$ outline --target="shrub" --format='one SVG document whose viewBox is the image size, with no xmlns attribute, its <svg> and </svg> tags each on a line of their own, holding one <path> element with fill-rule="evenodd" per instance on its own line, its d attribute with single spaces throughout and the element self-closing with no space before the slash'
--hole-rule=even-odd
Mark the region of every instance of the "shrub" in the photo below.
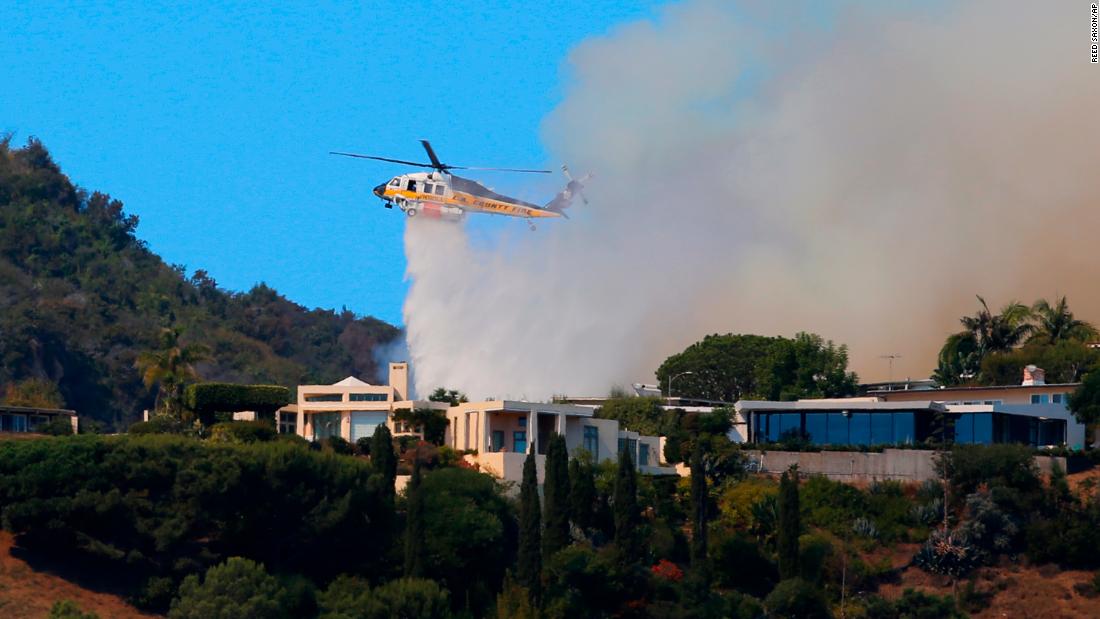
<svg viewBox="0 0 1100 619">
<path fill-rule="evenodd" d="M 277 579 L 268 574 L 261 565 L 245 558 L 233 557 L 224 563 L 210 568 L 201 582 L 195 574 L 185 578 L 179 589 L 179 597 L 173 601 L 168 615 L 170 619 L 236 619 L 242 617 L 254 619 L 278 619 L 290 616 L 284 610 L 286 592 L 280 585 Z"/>
<path fill-rule="evenodd" d="M 122 436 L 79 436 L 64 440 L 0 442 L 0 503 L 4 526 L 28 546 L 100 558 L 121 580 L 132 576 L 135 583 L 160 578 L 178 581 L 228 557 L 239 556 L 261 562 L 280 572 L 300 572 L 322 580 L 350 570 L 370 573 L 384 563 L 392 538 L 382 524 L 393 520 L 393 506 L 379 495 L 370 465 L 359 459 L 336 457 L 278 441 L 243 445 L 210 443 L 172 436 Z M 153 603 L 163 600 L 162 584 L 154 591 L 142 591 L 135 585 L 132 594 Z"/>
<path fill-rule="evenodd" d="M 355 450 L 359 455 L 370 456 L 373 437 L 360 437 L 355 443 Z"/>
<path fill-rule="evenodd" d="M 794 578 L 780 582 L 767 597 L 764 601 L 764 605 L 768 612 L 768 616 L 780 619 L 827 619 L 831 617 L 829 607 L 822 591 L 811 584 L 799 578 Z"/>
<path fill-rule="evenodd" d="M 711 571 L 717 584 L 722 587 L 735 589 L 760 598 L 767 594 L 779 580 L 777 567 L 762 551 L 761 547 L 753 540 L 738 534 L 715 540 L 710 553 Z"/>
<path fill-rule="evenodd" d="M 936 529 L 918 551 L 913 560 L 914 564 L 927 572 L 945 575 L 958 579 L 968 574 L 984 561 L 984 553 L 971 542 L 965 531 Z"/>
<path fill-rule="evenodd" d="M 753 511 L 753 506 L 768 497 L 775 497 L 778 493 L 778 487 L 774 481 L 758 477 L 752 477 L 724 486 L 718 500 L 719 522 L 726 527 L 742 530 L 751 530 L 754 524 Z"/>
<path fill-rule="evenodd" d="M 331 452 L 340 455 L 355 455 L 355 449 L 349 441 L 338 436 L 331 436 L 321 440 L 321 446 L 324 451 Z"/>
<path fill-rule="evenodd" d="M 47 619 L 99 619 L 99 615 L 93 612 L 84 613 L 72 600 L 59 600 L 50 609 Z"/>
<path fill-rule="evenodd" d="M 370 588 L 365 580 L 345 575 L 333 581 L 325 591 L 319 594 L 317 599 L 321 619 L 448 619 L 451 615 L 447 591 L 431 580 L 409 578 L 394 580 L 376 588 Z"/>
<path fill-rule="evenodd" d="M 73 434 L 73 427 L 69 417 L 59 417 L 55 416 L 45 423 L 41 424 L 34 428 L 34 432 L 54 436 L 65 436 Z"/>
<path fill-rule="evenodd" d="M 184 404 L 189 410 L 193 411 L 204 425 L 212 425 L 215 413 L 254 411 L 259 415 L 272 416 L 277 409 L 288 404 L 290 400 L 289 388 L 277 385 L 251 385 L 224 383 L 200 383 L 187 386 L 184 395 Z"/>
<path fill-rule="evenodd" d="M 1041 506 L 1043 486 L 1030 448 L 1024 445 L 1008 444 L 987 445 L 957 445 L 937 461 L 937 471 L 942 474 L 945 465 L 948 471 L 952 497 L 960 498 L 968 496 L 984 486 L 991 489 L 993 500 L 1012 515 L 1027 515 Z"/>
<path fill-rule="evenodd" d="M 829 541 L 820 535 L 812 534 L 801 535 L 799 542 L 799 567 L 801 579 L 819 586 L 823 583 L 826 563 L 833 553 L 833 546 Z"/>
<path fill-rule="evenodd" d="M 900 598 L 894 602 L 878 596 L 873 596 L 868 599 L 865 607 L 866 619 L 963 619 L 966 615 L 958 610 L 954 602 L 950 596 L 939 596 L 928 594 L 910 589 L 906 589 Z"/>
<path fill-rule="evenodd" d="M 171 417 L 163 415 L 152 416 L 149 421 L 138 422 L 131 424 L 128 430 L 129 434 L 139 435 L 156 434 L 178 434 L 182 433 L 184 428 L 182 423 Z"/>
<path fill-rule="evenodd" d="M 277 437 L 276 429 L 269 423 L 262 421 L 231 421 L 215 424 L 211 430 L 210 440 L 217 442 L 237 443 L 239 444 L 272 441 Z"/>
</svg>

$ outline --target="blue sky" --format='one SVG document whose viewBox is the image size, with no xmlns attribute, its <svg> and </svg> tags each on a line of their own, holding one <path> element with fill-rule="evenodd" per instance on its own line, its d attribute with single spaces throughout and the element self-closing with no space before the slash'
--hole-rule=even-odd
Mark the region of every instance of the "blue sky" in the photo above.
<svg viewBox="0 0 1100 619">
<path fill-rule="evenodd" d="M 245 290 L 261 280 L 308 307 L 346 308 L 399 324 L 405 289 L 401 213 L 381 208 L 369 188 L 402 170 L 398 166 L 329 156 L 329 150 L 348 150 L 421 160 L 418 138 L 430 139 L 444 162 L 477 166 L 554 166 L 539 140 L 540 120 L 560 101 L 567 78 L 565 59 L 570 48 L 585 38 L 605 33 L 621 23 L 652 16 L 660 3 L 569 1 L 514 3 L 493 2 L 279 3 L 278 9 L 250 3 L 42 2 L 9 3 L 4 12 L 5 45 L 0 46 L 0 66 L 5 67 L 0 109 L 0 131 L 15 132 L 15 144 L 37 135 L 76 184 L 110 193 L 141 219 L 138 235 L 169 262 L 207 270 L 225 289 Z M 499 190 L 523 190 L 523 179 L 489 175 L 479 177 Z M 525 225 L 521 221 L 475 225 Z"/>
</svg>

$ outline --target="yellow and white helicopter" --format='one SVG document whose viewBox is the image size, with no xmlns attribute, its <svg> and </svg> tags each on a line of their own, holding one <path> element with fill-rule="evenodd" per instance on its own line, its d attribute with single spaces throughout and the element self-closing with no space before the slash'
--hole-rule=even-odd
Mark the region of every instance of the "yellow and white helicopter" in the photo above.
<svg viewBox="0 0 1100 619">
<path fill-rule="evenodd" d="M 345 152 L 331 152 L 330 154 L 429 168 L 434 171 L 409 173 L 394 177 L 374 188 L 373 193 L 384 201 L 386 208 L 392 208 L 395 203 L 408 217 L 425 217 L 461 222 L 469 212 L 503 215 L 527 219 L 531 229 L 535 230 L 534 219 L 566 217 L 565 211 L 571 204 L 574 197 L 578 195 L 587 203 L 587 199 L 582 195 L 583 184 L 591 175 L 574 180 L 566 166 L 561 166 L 568 182 L 565 188 L 546 204 L 542 206 L 497 193 L 475 181 L 452 174 L 450 170 L 475 170 L 535 173 L 551 173 L 545 170 L 453 166 L 440 161 L 428 141 L 420 140 L 431 163 L 424 163 Z"/>
</svg>

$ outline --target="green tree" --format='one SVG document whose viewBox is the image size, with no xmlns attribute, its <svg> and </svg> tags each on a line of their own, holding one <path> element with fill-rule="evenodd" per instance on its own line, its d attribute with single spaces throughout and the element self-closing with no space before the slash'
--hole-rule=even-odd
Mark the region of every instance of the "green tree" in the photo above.
<svg viewBox="0 0 1100 619">
<path fill-rule="evenodd" d="M 544 508 L 543 517 L 544 527 L 542 541 L 544 563 L 555 553 L 569 544 L 571 540 L 569 517 L 570 507 L 570 495 L 569 462 L 567 446 L 564 435 L 554 433 L 549 440 L 546 453 L 544 483 Z"/>
<path fill-rule="evenodd" d="M 408 484 L 407 495 L 407 515 L 405 535 L 405 552 L 404 573 L 406 577 L 418 577 L 424 574 L 424 553 L 425 542 L 424 501 L 420 457 L 414 459 L 412 476 Z"/>
<path fill-rule="evenodd" d="M 67 600 L 60 600 L 54 603 L 49 612 L 47 619 L 100 619 L 98 614 L 91 612 L 86 613 L 82 611 L 78 605 L 72 601 Z"/>
<path fill-rule="evenodd" d="M 32 378 L 9 384 L 4 394 L 3 403 L 10 406 L 16 406 L 42 408 L 63 408 L 65 403 L 57 384 L 45 379 Z"/>
<path fill-rule="evenodd" d="M 142 352 L 137 358 L 136 365 L 147 388 L 158 387 L 155 409 L 176 416 L 184 415 L 183 388 L 189 382 L 200 380 L 193 365 L 209 357 L 207 346 L 197 344 L 183 345 L 180 340 L 182 329 L 178 327 L 165 327 L 160 330 L 160 346 L 158 350 Z"/>
<path fill-rule="evenodd" d="M 788 400 L 819 397 L 845 397 L 855 395 L 858 390 L 858 376 L 847 369 L 849 358 L 847 346 L 824 340 L 820 335 L 800 332 L 793 339 L 777 338 L 757 372 L 758 384 L 757 393 L 763 398 L 773 400 Z"/>
<path fill-rule="evenodd" d="M 397 458 L 393 443 L 392 435 L 387 425 L 379 423 L 372 436 L 370 449 L 372 466 L 377 473 L 381 475 L 380 492 L 391 504 L 394 498 L 397 469 Z"/>
<path fill-rule="evenodd" d="M 793 469 L 782 474 L 778 499 L 779 522 L 777 536 L 779 572 L 782 579 L 796 578 L 800 575 L 799 560 L 799 540 L 801 533 L 801 525 L 797 471 Z"/>
<path fill-rule="evenodd" d="M 764 604 L 768 612 L 768 618 L 785 619 L 828 619 L 832 616 L 828 604 L 822 591 L 808 582 L 796 577 L 781 581 L 765 599 Z"/>
<path fill-rule="evenodd" d="M 169 619 L 236 619 L 242 617 L 261 619 L 272 619 L 288 617 L 283 608 L 285 592 L 276 578 L 268 574 L 262 565 L 248 559 L 233 556 L 224 563 L 211 567 L 201 581 L 195 574 L 185 578 L 179 588 L 179 597 L 172 602 Z"/>
<path fill-rule="evenodd" d="M 726 402 L 735 402 L 749 394 L 756 393 L 758 388 L 757 368 L 760 361 L 769 355 L 778 338 L 753 335 L 714 334 L 705 336 L 702 340 L 691 345 L 681 352 L 668 357 L 656 371 L 656 376 L 663 391 L 667 392 L 670 379 L 675 376 L 675 382 L 672 387 L 676 395 Z"/>
<path fill-rule="evenodd" d="M 452 616 L 447 591 L 431 580 L 408 578 L 396 579 L 372 590 L 364 579 L 343 575 L 331 583 L 327 589 L 317 597 L 321 613 L 318 619 L 447 619 Z"/>
<path fill-rule="evenodd" d="M 574 458 L 569 463 L 570 491 L 570 516 L 573 523 L 584 532 L 595 526 L 595 513 L 597 497 L 597 493 L 594 467 L 589 462 L 583 462 L 578 458 Z"/>
<path fill-rule="evenodd" d="M 1036 322 L 1035 329 L 1030 341 L 1037 341 L 1052 345 L 1058 342 L 1067 340 L 1086 341 L 1097 338 L 1098 332 L 1096 328 L 1088 322 L 1077 319 L 1069 309 L 1066 297 L 1062 296 L 1052 306 L 1046 299 L 1041 299 L 1035 302 L 1031 309 Z"/>
<path fill-rule="evenodd" d="M 980 307 L 977 313 L 959 318 L 965 330 L 949 336 L 939 354 L 939 362 L 934 377 L 940 385 L 955 385 L 977 377 L 984 361 L 989 354 L 1009 352 L 1022 343 L 1035 332 L 1035 328 L 1030 322 L 1034 316 L 1030 307 L 1014 301 L 1008 303 L 997 313 L 992 312 L 984 298 L 977 295 Z"/>
<path fill-rule="evenodd" d="M 427 408 L 418 408 L 413 410 L 405 409 L 397 409 L 394 414 L 394 420 L 403 422 L 423 435 L 424 440 L 437 446 L 442 446 L 449 421 L 443 411 Z"/>
<path fill-rule="evenodd" d="M 707 583 L 708 579 L 706 574 L 707 552 L 707 531 L 709 523 L 708 510 L 709 497 L 703 459 L 703 444 L 697 441 L 692 452 L 690 465 L 691 473 L 692 535 L 690 550 L 692 568 L 703 583 Z"/>
<path fill-rule="evenodd" d="M 467 396 L 459 391 L 452 389 L 447 389 L 443 387 L 439 387 L 428 397 L 429 401 L 438 402 L 445 402 L 450 404 L 450 406 L 457 406 L 462 403 L 468 402 Z"/>
<path fill-rule="evenodd" d="M 1086 375 L 1081 385 L 1069 397 L 1069 408 L 1080 423 L 1090 424 L 1100 421 L 1100 370 L 1093 370 Z"/>
<path fill-rule="evenodd" d="M 978 374 L 982 360 L 978 350 L 977 342 L 971 333 L 963 332 L 950 335 L 945 342 L 938 355 L 937 367 L 933 373 L 932 377 L 940 386 L 954 386 L 969 380 Z"/>
<path fill-rule="evenodd" d="M 641 538 L 638 529 L 640 525 L 640 512 L 638 504 L 636 471 L 629 450 L 621 450 L 616 473 L 613 496 L 614 543 L 625 560 L 632 563 L 642 560 Z"/>
<path fill-rule="evenodd" d="M 614 419 L 619 421 L 620 425 L 645 435 L 656 436 L 666 436 L 677 427 L 678 415 L 672 411 L 667 411 L 663 408 L 661 398 L 653 397 L 624 396 L 610 397 L 596 410 L 596 416 L 603 419 Z"/>
<path fill-rule="evenodd" d="M 520 490 L 519 523 L 519 539 L 517 573 L 518 583 L 529 591 L 533 600 L 539 600 L 541 572 L 541 519 L 535 458 L 534 452 L 530 451 L 525 459 Z"/>
</svg>

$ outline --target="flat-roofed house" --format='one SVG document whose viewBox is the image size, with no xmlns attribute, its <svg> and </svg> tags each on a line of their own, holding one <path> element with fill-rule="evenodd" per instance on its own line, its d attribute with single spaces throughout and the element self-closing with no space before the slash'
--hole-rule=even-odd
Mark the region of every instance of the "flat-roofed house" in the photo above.
<svg viewBox="0 0 1100 619">
<path fill-rule="evenodd" d="M 39 427 L 56 420 L 60 419 L 70 424 L 74 435 L 78 432 L 78 417 L 75 410 L 0 405 L 0 432 L 21 433 L 36 433 Z"/>
<path fill-rule="evenodd" d="M 506 400 L 491 400 L 465 403 L 447 409 L 448 425 L 445 444 L 457 450 L 476 451 L 465 458 L 470 462 L 476 464 L 484 471 L 508 481 L 519 482 L 522 478 L 522 468 L 528 452 L 535 452 L 539 479 L 542 483 L 546 449 L 551 435 L 555 433 L 564 435 L 570 456 L 574 457 L 585 451 L 596 461 L 617 461 L 622 450 L 629 450 L 639 471 L 646 474 L 675 474 L 675 469 L 662 464 L 662 441 L 660 437 L 642 435 L 621 427 L 617 420 L 595 418 L 593 407 L 554 403 L 542 403 Z"/>
<path fill-rule="evenodd" d="M 298 385 L 296 405 L 279 410 L 279 430 L 284 433 L 295 433 L 309 440 L 320 440 L 330 437 L 339 437 L 353 443 L 362 438 L 371 438 L 379 425 L 386 424 L 394 435 L 419 435 L 418 429 L 405 427 L 394 419 L 394 412 L 403 409 L 429 409 L 445 410 L 449 404 L 408 399 L 408 363 L 389 363 L 389 385 L 373 385 L 351 376 L 331 385 Z"/>
</svg>

